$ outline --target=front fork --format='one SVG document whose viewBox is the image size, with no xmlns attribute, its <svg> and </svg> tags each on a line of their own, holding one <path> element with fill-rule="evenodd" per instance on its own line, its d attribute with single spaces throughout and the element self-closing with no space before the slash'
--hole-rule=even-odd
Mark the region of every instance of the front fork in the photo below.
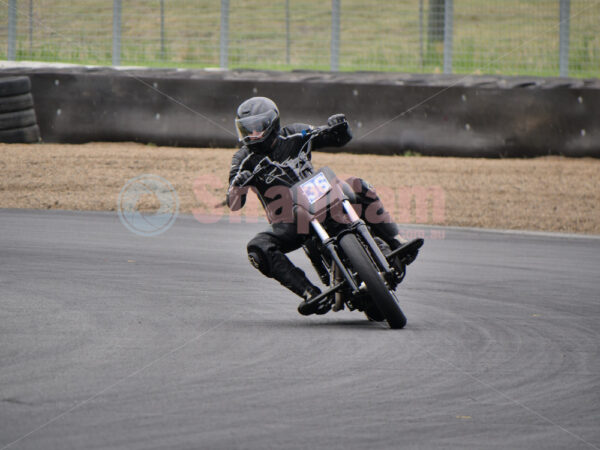
<svg viewBox="0 0 600 450">
<path fill-rule="evenodd" d="M 326 230 L 322 226 L 318 220 L 315 218 L 310 221 L 313 228 L 328 251 L 334 263 L 337 267 L 342 276 L 346 281 L 351 290 L 353 295 L 357 295 L 359 288 L 354 279 L 342 262 L 335 245 L 335 239 L 330 237 Z"/>
<path fill-rule="evenodd" d="M 378 265 L 387 276 L 391 275 L 392 270 L 385 256 L 381 251 L 363 220 L 358 215 L 348 200 L 343 200 L 343 207 L 350 219 L 352 224 L 352 228 L 356 229 L 358 233 L 366 244 L 370 247 L 372 255 L 373 255 Z"/>
<path fill-rule="evenodd" d="M 386 258 L 373 238 L 364 222 L 360 218 L 348 200 L 344 200 L 342 204 L 345 211 L 350 219 L 352 228 L 356 230 L 363 240 L 370 248 L 372 253 L 378 265 L 383 271 L 387 277 L 392 271 Z M 349 273 L 338 254 L 335 244 L 335 239 L 330 237 L 327 232 L 315 217 L 310 223 L 322 242 L 329 252 L 334 262 L 342 276 L 346 281 L 351 289 L 353 295 L 358 294 L 359 289 L 352 275 Z"/>
</svg>

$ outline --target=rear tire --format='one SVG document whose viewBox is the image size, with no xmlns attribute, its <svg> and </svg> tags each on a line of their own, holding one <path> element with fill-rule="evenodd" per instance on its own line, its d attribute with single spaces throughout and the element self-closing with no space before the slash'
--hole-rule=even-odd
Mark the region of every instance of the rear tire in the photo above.
<svg viewBox="0 0 600 450">
<path fill-rule="evenodd" d="M 385 283 L 368 254 L 355 235 L 351 234 L 346 234 L 340 239 L 339 244 L 349 261 L 361 280 L 365 282 L 370 296 L 376 306 L 385 318 L 392 329 L 401 329 L 406 325 L 407 320 L 398 304 L 394 295 L 388 288 Z"/>
</svg>

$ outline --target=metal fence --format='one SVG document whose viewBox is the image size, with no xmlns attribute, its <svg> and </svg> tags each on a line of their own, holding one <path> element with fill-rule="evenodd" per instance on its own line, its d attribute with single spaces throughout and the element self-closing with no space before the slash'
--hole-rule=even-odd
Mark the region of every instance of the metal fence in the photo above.
<svg viewBox="0 0 600 450">
<path fill-rule="evenodd" d="M 454 73 L 594 77 L 600 77 L 600 0 L 327 0 L 0 0 L 0 37 L 6 43 L 0 57 L 10 60 L 48 61 L 87 64 L 139 65 L 161 67 L 214 67 L 288 70 L 293 69 L 392 71 L 419 73 Z"/>
</svg>

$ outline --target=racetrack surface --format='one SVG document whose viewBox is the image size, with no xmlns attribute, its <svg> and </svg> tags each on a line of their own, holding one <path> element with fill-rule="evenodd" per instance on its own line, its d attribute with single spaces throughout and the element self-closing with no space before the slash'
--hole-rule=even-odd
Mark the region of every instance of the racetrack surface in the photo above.
<svg viewBox="0 0 600 450">
<path fill-rule="evenodd" d="M 377 448 L 580 449 L 600 447 L 600 240 L 448 230 L 443 239 L 429 239 L 398 292 L 409 323 L 404 330 L 393 331 L 367 321 L 361 314 L 346 311 L 321 317 L 302 317 L 295 311 L 298 299 L 251 267 L 245 258 L 245 244 L 264 224 L 202 224 L 188 216 L 180 216 L 171 229 L 158 237 L 139 237 L 123 227 L 115 213 L 0 210 L 0 449 L 88 449 Z M 300 253 L 292 258 L 309 269 Z"/>
</svg>

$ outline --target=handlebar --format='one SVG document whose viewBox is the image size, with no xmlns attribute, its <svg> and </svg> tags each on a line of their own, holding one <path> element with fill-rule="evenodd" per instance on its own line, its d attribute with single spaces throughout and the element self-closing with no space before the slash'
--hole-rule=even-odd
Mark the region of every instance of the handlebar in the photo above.
<svg viewBox="0 0 600 450">
<path fill-rule="evenodd" d="M 241 185 L 239 187 L 246 187 L 252 179 L 257 175 L 268 167 L 273 166 L 285 171 L 285 167 L 290 167 L 289 163 L 287 164 L 282 164 L 271 160 L 268 155 L 260 160 L 256 165 L 250 177 Z M 309 137 L 298 152 L 296 159 L 302 154 L 306 154 L 310 151 L 312 140 L 320 135 L 324 131 L 332 127 L 326 126 L 317 127 L 306 131 L 306 133 Z M 250 157 L 250 154 L 241 164 L 242 170 L 244 165 Z M 266 166 L 262 166 L 265 162 L 269 164 Z"/>
</svg>

